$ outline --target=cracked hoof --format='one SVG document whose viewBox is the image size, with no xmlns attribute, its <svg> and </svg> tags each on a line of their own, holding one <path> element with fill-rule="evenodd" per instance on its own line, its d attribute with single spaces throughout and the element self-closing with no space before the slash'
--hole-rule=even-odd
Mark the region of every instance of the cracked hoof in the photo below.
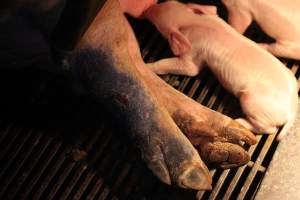
<svg viewBox="0 0 300 200">
<path fill-rule="evenodd" d="M 228 168 L 237 167 L 245 164 L 250 161 L 250 157 L 246 151 L 241 147 L 237 145 L 229 143 L 215 142 L 213 143 L 208 143 L 204 145 L 199 147 L 203 159 L 208 162 L 214 165 L 216 165 L 222 168 Z"/>
<path fill-rule="evenodd" d="M 256 143 L 256 137 L 247 129 L 235 121 L 219 113 L 213 112 L 207 113 L 198 113 L 198 116 L 202 117 L 202 119 L 197 118 L 195 114 L 188 113 L 181 110 L 176 112 L 172 116 L 176 123 L 184 133 L 189 139 L 194 146 L 199 150 L 201 157 L 206 164 L 211 164 L 217 167 L 228 168 L 240 166 L 245 164 L 251 159 L 247 152 L 241 147 L 245 144 L 252 145 Z M 204 114 L 206 118 L 203 117 Z"/>
</svg>

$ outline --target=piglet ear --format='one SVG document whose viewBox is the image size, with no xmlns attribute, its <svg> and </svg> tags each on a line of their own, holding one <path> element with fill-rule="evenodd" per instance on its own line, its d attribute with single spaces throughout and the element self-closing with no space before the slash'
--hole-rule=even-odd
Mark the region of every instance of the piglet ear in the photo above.
<svg viewBox="0 0 300 200">
<path fill-rule="evenodd" d="M 191 50 L 191 44 L 189 40 L 178 30 L 173 30 L 170 35 L 169 39 L 169 43 L 172 50 L 174 54 L 175 55 L 177 56 L 182 55 L 186 53 Z"/>
<path fill-rule="evenodd" d="M 200 5 L 192 3 L 188 3 L 187 6 L 190 9 L 196 14 L 204 14 L 213 15 L 217 15 L 217 10 L 216 6 L 204 5 Z"/>
</svg>

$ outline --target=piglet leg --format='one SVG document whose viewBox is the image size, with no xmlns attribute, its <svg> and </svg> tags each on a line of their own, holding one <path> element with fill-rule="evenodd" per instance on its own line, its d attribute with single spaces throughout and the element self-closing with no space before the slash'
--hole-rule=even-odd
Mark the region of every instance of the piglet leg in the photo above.
<svg viewBox="0 0 300 200">
<path fill-rule="evenodd" d="M 294 58 L 296 59 L 300 57 L 300 53 L 298 50 L 299 47 L 297 46 L 298 44 L 295 45 L 295 42 L 277 42 L 275 43 L 270 43 L 272 44 L 264 43 L 260 43 L 259 45 L 263 48 L 265 49 L 272 54 L 279 57 L 283 57 Z"/>
<path fill-rule="evenodd" d="M 196 64 L 195 64 L 190 56 L 185 55 L 183 56 L 170 58 L 162 59 L 152 63 L 148 63 L 147 65 L 151 71 L 155 73 L 160 75 L 171 74 L 179 75 L 194 76 L 198 75 L 204 66 L 204 62 L 201 62 L 201 61 Z"/>
<path fill-rule="evenodd" d="M 121 11 L 118 0 L 109 0 L 98 14 L 84 35 L 81 41 L 74 52 L 68 59 L 69 65 L 87 91 L 106 107 L 107 107 L 114 118 L 127 129 L 129 134 L 136 143 L 140 150 L 143 158 L 154 174 L 162 181 L 168 184 L 174 183 L 183 188 L 200 189 L 211 189 L 211 179 L 208 169 L 201 160 L 197 151 L 176 125 L 164 107 L 156 98 L 136 68 L 135 65 L 128 52 L 128 35 L 125 18 Z"/>
<path fill-rule="evenodd" d="M 251 14 L 245 6 L 246 5 L 236 3 L 232 3 L 232 1 L 224 0 L 222 0 L 223 3 L 226 7 L 228 11 L 228 22 L 232 27 L 238 31 L 238 32 L 243 34 L 249 26 L 253 20 L 253 16 Z"/>
<path fill-rule="evenodd" d="M 240 33 L 244 33 L 251 23 L 252 22 L 252 18 L 250 14 L 246 12 L 241 12 L 237 10 L 232 11 L 234 12 L 229 12 L 228 19 L 228 23 L 235 29 Z"/>
</svg>

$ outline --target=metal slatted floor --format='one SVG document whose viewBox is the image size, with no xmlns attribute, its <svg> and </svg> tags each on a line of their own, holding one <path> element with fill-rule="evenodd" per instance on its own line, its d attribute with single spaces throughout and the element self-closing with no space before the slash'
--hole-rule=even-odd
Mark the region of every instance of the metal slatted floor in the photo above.
<svg viewBox="0 0 300 200">
<path fill-rule="evenodd" d="M 0 102 L 1 119 L 0 128 L 0 199 L 10 200 L 25 199 L 31 200 L 58 199 L 64 200 L 83 199 L 202 199 L 253 199 L 266 171 L 278 144 L 275 139 L 276 135 L 269 135 L 257 136 L 258 141 L 256 145 L 247 148 L 252 160 L 245 166 L 229 170 L 212 169 L 213 191 L 192 191 L 164 185 L 155 178 L 144 164 L 126 136 L 126 130 L 116 129 L 114 124 L 107 118 L 107 114 L 91 99 L 73 94 L 67 86 L 63 77 L 30 69 L 19 72 L 3 72 L 0 76 L 0 86 L 3 96 Z M 205 106 L 233 117 L 241 116 L 241 112 L 237 100 L 223 89 L 208 70 L 204 70 L 198 77 L 189 78 L 180 76 L 167 76 L 161 77 L 168 83 Z M 169 56 L 170 52 L 167 44 L 149 23 L 131 21 L 134 25 L 143 56 L 147 62 Z M 299 62 L 291 60 L 282 60 L 292 71 L 300 82 L 300 71 Z M 246 34 L 257 41 L 266 39 L 264 35 L 254 26 Z"/>
</svg>

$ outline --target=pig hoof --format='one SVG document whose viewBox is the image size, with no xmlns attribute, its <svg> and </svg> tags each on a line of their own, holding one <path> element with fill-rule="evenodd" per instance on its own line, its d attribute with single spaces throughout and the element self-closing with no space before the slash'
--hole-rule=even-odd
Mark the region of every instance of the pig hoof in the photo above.
<svg viewBox="0 0 300 200">
<path fill-rule="evenodd" d="M 151 171 L 163 182 L 169 185 L 173 183 L 177 184 L 180 187 L 189 189 L 202 190 L 210 190 L 211 188 L 212 179 L 211 179 L 208 168 L 203 164 L 191 161 L 182 161 L 183 165 L 179 163 L 179 169 L 177 168 L 178 164 L 171 162 L 166 156 L 165 160 L 148 160 L 148 166 Z"/>
<path fill-rule="evenodd" d="M 186 163 L 182 168 L 183 170 L 181 174 L 178 179 L 178 185 L 181 187 L 185 188 L 189 188 L 197 190 L 211 190 L 212 188 L 211 186 L 212 180 L 209 174 L 208 173 L 207 168 L 200 165 L 195 165 Z"/>
<path fill-rule="evenodd" d="M 250 159 L 249 155 L 241 146 L 245 143 L 249 145 L 252 145 L 256 143 L 256 139 L 254 135 L 248 130 L 236 122 L 232 120 L 226 127 L 219 129 L 219 134 L 217 137 L 208 139 L 201 139 L 199 147 L 200 153 L 203 159 L 207 163 L 209 163 L 222 168 L 228 168 L 237 167 L 246 164 Z"/>
<path fill-rule="evenodd" d="M 222 168 L 228 168 L 237 167 L 245 164 L 250 161 L 250 157 L 246 151 L 241 147 L 237 145 L 229 143 L 217 142 L 213 142 L 215 143 L 210 143 L 203 145 L 199 147 L 202 157 L 205 161 L 213 165 L 216 165 Z"/>
<path fill-rule="evenodd" d="M 166 159 L 162 147 L 161 149 L 161 144 L 157 143 L 146 143 L 149 145 L 143 145 L 141 150 L 142 154 L 142 158 L 145 160 L 147 164 L 149 169 L 153 172 L 153 174 L 166 184 L 171 185 L 171 176 L 169 172 L 169 170 L 166 163 L 167 160 Z"/>
<path fill-rule="evenodd" d="M 148 165 L 149 169 L 163 182 L 166 184 L 171 185 L 171 180 L 170 175 L 167 168 L 165 163 L 162 161 L 155 161 L 157 162 L 153 161 L 155 162 L 150 162 Z"/>
<path fill-rule="evenodd" d="M 195 115 L 180 110 L 171 115 L 178 126 L 182 131 L 189 139 L 194 146 L 198 147 L 199 152 L 205 163 L 209 164 L 213 164 L 215 166 L 223 168 L 228 168 L 240 166 L 246 163 L 250 160 L 250 157 L 246 151 L 241 147 L 245 144 L 252 145 L 256 143 L 256 137 L 247 129 L 235 121 L 230 119 L 226 121 L 223 115 L 214 112 L 210 113 L 210 116 L 205 119 L 202 113 L 198 113 L 200 117 L 198 117 Z M 203 120 L 198 118 L 203 117 Z"/>
<path fill-rule="evenodd" d="M 163 136 L 162 132 L 160 139 L 156 138 L 149 138 L 149 142 L 143 143 L 142 148 L 142 157 L 146 162 L 150 170 L 163 182 L 169 185 L 174 184 L 178 185 L 179 187 L 191 189 L 202 190 L 206 190 L 211 188 L 211 182 L 212 182 L 208 168 L 204 164 L 200 158 L 195 148 L 191 145 L 187 139 L 181 138 L 181 136 L 175 137 L 168 135 Z"/>
<path fill-rule="evenodd" d="M 232 143 L 241 144 L 241 142 L 245 142 L 247 144 L 252 145 L 256 144 L 257 141 L 255 135 L 247 129 L 235 121 L 233 119 L 226 127 L 221 135 L 221 137 L 223 137 L 225 138 Z"/>
</svg>

